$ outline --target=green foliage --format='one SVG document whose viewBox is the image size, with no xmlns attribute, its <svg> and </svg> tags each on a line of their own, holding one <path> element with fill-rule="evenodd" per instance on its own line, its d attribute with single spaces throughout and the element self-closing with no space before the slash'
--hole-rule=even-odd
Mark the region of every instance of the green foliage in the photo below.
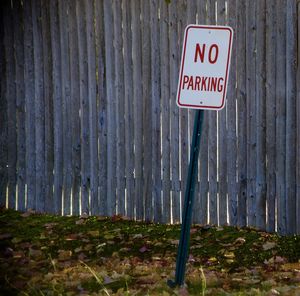
<svg viewBox="0 0 300 296">
<path fill-rule="evenodd" d="M 174 289 L 169 288 L 166 283 L 168 279 L 174 278 L 175 263 L 180 233 L 180 226 L 135 222 L 119 216 L 111 218 L 103 217 L 65 217 L 35 214 L 31 212 L 23 214 L 15 211 L 1 209 L 0 214 L 0 270 L 0 295 L 77 295 L 81 293 L 91 295 L 231 295 L 270 295 L 270 291 L 275 289 L 279 293 L 298 293 L 300 280 L 300 236 L 281 237 L 249 228 L 240 229 L 232 227 L 207 227 L 193 226 L 191 230 L 190 255 L 186 275 L 186 286 Z"/>
</svg>

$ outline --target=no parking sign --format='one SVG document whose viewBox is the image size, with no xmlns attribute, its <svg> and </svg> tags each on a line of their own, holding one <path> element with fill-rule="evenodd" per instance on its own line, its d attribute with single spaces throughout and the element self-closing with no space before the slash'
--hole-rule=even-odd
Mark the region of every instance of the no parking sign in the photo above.
<svg viewBox="0 0 300 296">
<path fill-rule="evenodd" d="M 177 103 L 179 107 L 187 108 L 220 110 L 225 106 L 225 102 L 230 61 L 233 33 L 231 28 L 226 26 L 217 26 L 189 25 L 185 30 L 181 63 L 177 95 Z"/>
</svg>

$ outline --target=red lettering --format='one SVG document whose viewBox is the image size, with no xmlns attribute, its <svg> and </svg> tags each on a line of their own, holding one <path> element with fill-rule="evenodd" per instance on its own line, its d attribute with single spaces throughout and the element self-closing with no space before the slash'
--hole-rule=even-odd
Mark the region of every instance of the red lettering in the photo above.
<svg viewBox="0 0 300 296">
<path fill-rule="evenodd" d="M 213 64 L 217 61 L 219 50 L 217 45 L 215 44 L 214 44 L 210 47 L 209 52 L 209 61 L 212 65 Z M 212 57 L 212 50 L 215 49 L 215 55 L 213 59 Z"/>
<path fill-rule="evenodd" d="M 183 90 L 185 88 L 185 84 L 187 84 L 189 80 L 189 76 L 185 75 L 184 74 L 183 85 Z"/>
<path fill-rule="evenodd" d="M 205 90 L 206 92 L 206 83 L 207 77 L 202 77 L 201 85 L 201 89 L 202 91 Z"/>
<path fill-rule="evenodd" d="M 200 90 L 200 80 L 201 80 L 200 76 L 196 76 L 195 83 L 195 90 Z"/>
<path fill-rule="evenodd" d="M 211 81 L 210 90 L 211 91 L 216 91 L 217 81 L 217 77 L 212 77 Z"/>
<path fill-rule="evenodd" d="M 188 85 L 187 89 L 192 88 L 190 89 L 194 90 L 193 87 L 193 76 L 190 76 Z"/>
<path fill-rule="evenodd" d="M 203 64 L 204 60 L 204 56 L 206 44 L 203 44 L 202 49 L 201 49 L 199 44 L 197 42 L 196 47 L 194 59 L 195 64 L 196 63 L 199 55 L 200 59 L 200 60 Z"/>
<path fill-rule="evenodd" d="M 218 92 L 222 92 L 223 90 L 223 84 L 222 82 L 221 84 L 221 79 L 223 83 L 224 80 L 225 79 L 221 78 L 218 80 L 218 87 L 217 85 L 218 91 Z"/>
</svg>

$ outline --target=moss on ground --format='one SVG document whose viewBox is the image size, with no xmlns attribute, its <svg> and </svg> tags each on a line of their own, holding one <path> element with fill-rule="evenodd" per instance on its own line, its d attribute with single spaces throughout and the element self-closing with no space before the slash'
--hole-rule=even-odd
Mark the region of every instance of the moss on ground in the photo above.
<svg viewBox="0 0 300 296">
<path fill-rule="evenodd" d="M 91 216 L 81 217 L 66 217 L 28 213 L 20 213 L 12 210 L 0 209 L 0 295 L 7 295 L 112 295 L 270 295 L 272 289 L 280 293 L 300 293 L 300 236 L 283 237 L 249 228 L 193 226 L 191 231 L 190 252 L 186 275 L 186 287 L 171 289 L 166 283 L 168 279 L 174 278 L 175 265 L 181 225 L 167 225 L 136 222 L 117 216 L 112 218 Z"/>
</svg>

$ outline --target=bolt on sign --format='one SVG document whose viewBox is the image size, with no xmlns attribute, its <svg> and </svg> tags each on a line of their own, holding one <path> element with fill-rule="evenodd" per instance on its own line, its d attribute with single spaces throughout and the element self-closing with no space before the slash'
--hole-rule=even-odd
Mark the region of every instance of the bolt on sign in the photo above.
<svg viewBox="0 0 300 296">
<path fill-rule="evenodd" d="M 177 95 L 177 102 L 178 106 L 184 108 L 203 109 L 220 110 L 225 106 L 225 102 L 232 44 L 233 31 L 231 27 L 221 26 L 188 25 L 185 30 L 180 71 Z"/>
</svg>

